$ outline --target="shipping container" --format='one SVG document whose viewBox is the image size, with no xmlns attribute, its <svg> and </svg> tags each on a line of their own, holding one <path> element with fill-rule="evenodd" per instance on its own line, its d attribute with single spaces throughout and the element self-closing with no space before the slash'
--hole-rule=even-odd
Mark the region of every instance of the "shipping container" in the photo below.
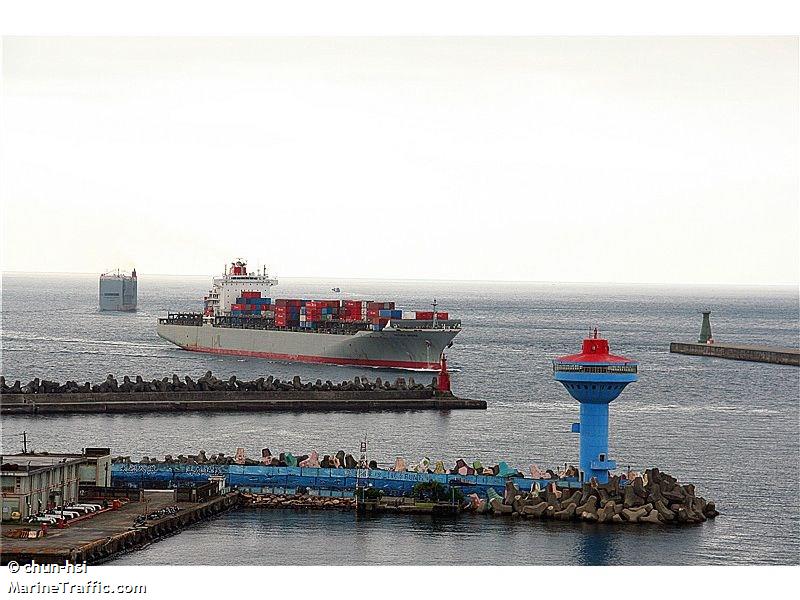
<svg viewBox="0 0 800 600">
<path fill-rule="evenodd" d="M 402 311 L 398 310 L 390 310 L 384 309 L 378 311 L 380 317 L 393 318 L 398 319 L 402 318 Z"/>
<path fill-rule="evenodd" d="M 372 301 L 366 303 L 367 309 L 374 309 L 379 310 L 384 309 L 391 310 L 395 308 L 395 302 L 376 302 Z"/>
</svg>

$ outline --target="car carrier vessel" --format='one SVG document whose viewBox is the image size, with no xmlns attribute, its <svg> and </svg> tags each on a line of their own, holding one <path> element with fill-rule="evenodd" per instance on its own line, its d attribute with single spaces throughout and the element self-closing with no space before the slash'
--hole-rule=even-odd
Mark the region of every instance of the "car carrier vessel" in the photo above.
<svg viewBox="0 0 800 600">
<path fill-rule="evenodd" d="M 461 330 L 461 320 L 449 319 L 449 313 L 436 311 L 436 301 L 432 311 L 404 311 L 395 309 L 395 303 L 358 300 L 326 300 L 272 299 L 269 290 L 279 282 L 269 277 L 265 268 L 249 273 L 245 261 L 236 260 L 221 277 L 213 278 L 212 288 L 204 300 L 204 313 L 170 313 L 168 317 L 159 319 L 158 335 L 186 350 L 229 355 L 248 356 L 274 360 L 433 371 L 440 371 L 443 352 Z"/>
<path fill-rule="evenodd" d="M 134 268 L 130 276 L 124 274 L 119 271 L 103 273 L 100 277 L 99 284 L 99 307 L 101 311 L 135 311 L 137 307 L 137 287 L 138 281 L 136 271 Z"/>
</svg>

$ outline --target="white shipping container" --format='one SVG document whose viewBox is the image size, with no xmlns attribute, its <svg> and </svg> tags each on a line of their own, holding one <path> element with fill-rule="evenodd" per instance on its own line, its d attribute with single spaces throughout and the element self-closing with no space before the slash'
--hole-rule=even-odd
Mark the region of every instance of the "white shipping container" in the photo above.
<svg viewBox="0 0 800 600">
<path fill-rule="evenodd" d="M 415 320 L 416 318 L 416 311 L 402 311 L 402 319 L 406 320 Z"/>
</svg>

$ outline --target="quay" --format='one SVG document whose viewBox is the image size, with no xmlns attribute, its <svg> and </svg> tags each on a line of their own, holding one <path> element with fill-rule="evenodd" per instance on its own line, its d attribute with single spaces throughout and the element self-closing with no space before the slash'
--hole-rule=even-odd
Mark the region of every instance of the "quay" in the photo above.
<svg viewBox="0 0 800 600">
<path fill-rule="evenodd" d="M 176 501 L 176 490 L 163 491 L 145 491 L 140 498 L 138 491 L 117 509 L 111 508 L 70 521 L 68 526 L 62 529 L 50 527 L 44 536 L 31 539 L 11 537 L 16 530 L 39 530 L 38 524 L 4 523 L 0 527 L 2 534 L 2 550 L 0 554 L 0 564 L 7 565 L 11 560 L 23 564 L 35 561 L 39 563 L 63 563 L 67 561 L 78 563 L 99 564 L 120 553 L 126 552 L 180 531 L 193 523 L 212 517 L 239 504 L 242 497 L 237 493 L 227 493 L 202 502 Z M 176 505 L 180 510 L 172 514 L 167 513 L 161 518 L 142 520 L 141 515 L 157 513 L 161 510 Z"/>
<path fill-rule="evenodd" d="M 759 362 L 795 366 L 800 366 L 800 349 L 750 345 L 691 343 L 673 342 L 670 345 L 670 352 L 680 354 L 711 357 L 754 362 Z"/>
<path fill-rule="evenodd" d="M 224 412 L 315 411 L 394 411 L 419 410 L 487 409 L 486 401 L 460 398 L 452 395 L 440 395 L 429 389 L 419 390 L 382 390 L 318 391 L 314 390 L 237 392 L 217 391 L 189 392 L 140 392 L 13 394 L 0 394 L 0 415 L 40 415 L 88 413 L 146 413 L 215 411 Z"/>
</svg>

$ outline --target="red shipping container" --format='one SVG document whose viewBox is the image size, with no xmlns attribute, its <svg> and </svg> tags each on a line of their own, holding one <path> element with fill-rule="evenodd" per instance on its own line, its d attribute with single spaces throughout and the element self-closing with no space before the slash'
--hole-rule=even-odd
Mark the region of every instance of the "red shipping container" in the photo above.
<svg viewBox="0 0 800 600">
<path fill-rule="evenodd" d="M 432 320 L 433 318 L 433 311 L 417 311 L 416 314 L 416 320 Z"/>
<path fill-rule="evenodd" d="M 437 312 L 436 315 L 437 320 L 448 320 L 449 318 L 449 313 L 445 312 Z"/>
<path fill-rule="evenodd" d="M 367 310 L 393 310 L 395 307 L 395 302 L 367 302 Z"/>
<path fill-rule="evenodd" d="M 231 310 L 245 310 L 245 306 L 247 305 L 241 304 L 232 304 L 231 306 Z"/>
</svg>

